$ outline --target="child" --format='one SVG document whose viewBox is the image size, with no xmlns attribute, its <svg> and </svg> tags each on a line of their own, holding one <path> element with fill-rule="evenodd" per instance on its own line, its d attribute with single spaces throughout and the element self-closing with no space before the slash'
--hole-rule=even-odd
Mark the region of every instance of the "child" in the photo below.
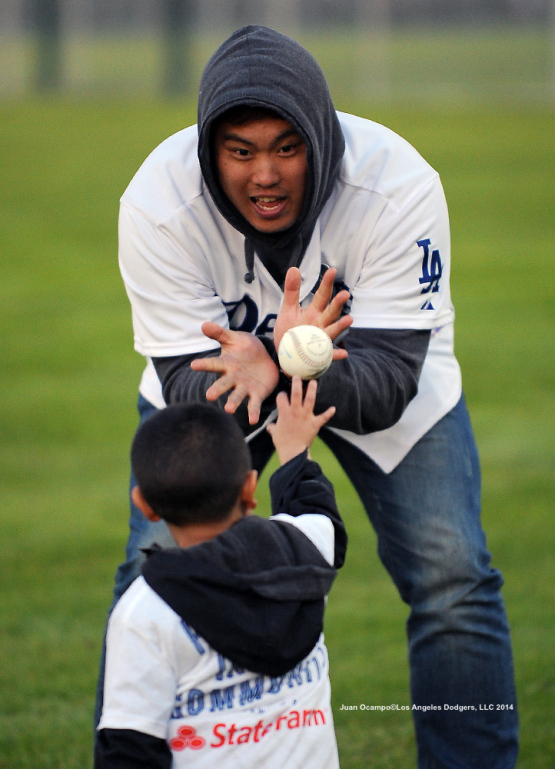
<svg viewBox="0 0 555 769">
<path fill-rule="evenodd" d="M 165 769 L 187 767 L 335 769 L 339 766 L 330 701 L 327 653 L 322 634 L 325 600 L 346 549 L 346 534 L 335 504 L 333 489 L 307 451 L 319 430 L 333 415 L 334 408 L 315 416 L 316 381 L 309 382 L 304 398 L 301 379 L 293 378 L 290 401 L 284 392 L 277 395 L 278 420 L 268 427 L 281 464 L 270 480 L 273 516 L 269 519 L 251 516 L 257 479 L 242 432 L 232 417 L 208 403 L 170 406 L 143 422 L 134 441 L 130 458 L 138 485 L 133 491 L 134 501 L 151 521 L 165 519 L 179 548 L 152 551 L 140 576 L 119 601 L 109 620 L 104 702 L 95 755 L 95 769 Z"/>
</svg>

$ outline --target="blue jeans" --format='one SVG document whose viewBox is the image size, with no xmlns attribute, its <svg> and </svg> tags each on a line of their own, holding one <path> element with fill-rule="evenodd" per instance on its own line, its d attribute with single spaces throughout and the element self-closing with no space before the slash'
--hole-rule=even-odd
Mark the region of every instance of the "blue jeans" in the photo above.
<svg viewBox="0 0 555 769">
<path fill-rule="evenodd" d="M 441 709 L 413 710 L 420 769 L 511 769 L 517 763 L 518 725 L 509 628 L 500 591 L 503 581 L 500 573 L 492 567 L 480 521 L 480 474 L 478 456 L 464 398 L 428 432 L 390 474 L 385 473 L 361 451 L 325 427 L 319 436 L 329 446 L 355 487 L 378 536 L 378 554 L 411 612 L 407 623 L 412 701 L 415 706 L 435 706 Z M 144 559 L 136 550 L 157 540 L 162 546 L 174 543 L 164 523 L 151 524 L 132 505 L 130 538 L 127 549 L 127 562 L 119 567 L 116 578 L 115 601 L 139 573 Z M 273 452 L 272 440 L 265 431 L 250 444 L 254 467 L 261 471 Z M 138 406 L 143 420 L 155 409 L 141 398 Z M 476 710 L 461 710 L 465 706 L 473 706 Z M 497 710 L 497 705 L 514 708 Z"/>
<path fill-rule="evenodd" d="M 377 533 L 379 556 L 411 612 L 407 622 L 412 704 L 418 706 L 437 705 L 441 710 L 413 710 L 420 769 L 506 769 L 516 766 L 518 747 L 518 722 L 510 637 L 501 591 L 503 580 L 499 571 L 492 569 L 480 520 L 481 483 L 478 455 L 465 403 L 462 397 L 457 406 L 429 431 L 390 474 L 385 474 L 373 461 L 328 429 L 319 434 L 335 455 L 360 496 L 368 516 Z M 444 709 L 471 705 L 476 710 Z"/>
</svg>

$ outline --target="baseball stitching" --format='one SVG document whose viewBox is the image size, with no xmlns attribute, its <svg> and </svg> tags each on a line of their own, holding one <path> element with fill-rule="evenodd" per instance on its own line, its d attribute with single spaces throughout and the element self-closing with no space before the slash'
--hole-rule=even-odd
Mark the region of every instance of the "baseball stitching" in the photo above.
<svg viewBox="0 0 555 769">
<path fill-rule="evenodd" d="M 289 333 L 290 333 L 295 349 L 297 353 L 303 362 L 312 368 L 318 371 L 324 367 L 325 363 L 322 361 L 317 361 L 309 357 L 306 352 L 303 348 L 297 335 L 294 330 L 295 329 L 290 329 Z"/>
</svg>

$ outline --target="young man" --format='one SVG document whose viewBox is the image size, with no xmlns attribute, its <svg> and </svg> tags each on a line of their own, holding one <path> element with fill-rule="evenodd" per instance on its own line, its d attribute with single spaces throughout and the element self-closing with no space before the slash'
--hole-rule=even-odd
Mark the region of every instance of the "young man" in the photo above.
<svg viewBox="0 0 555 769">
<path fill-rule="evenodd" d="M 135 503 L 150 521 L 165 520 L 179 548 L 154 551 L 139 577 L 116 605 L 109 621 L 104 705 L 95 754 L 95 769 L 166 769 L 184 767 L 257 767 L 334 769 L 339 766 L 331 711 L 327 653 L 322 633 L 325 598 L 345 555 L 346 534 L 334 500 L 333 487 L 307 453 L 320 427 L 328 421 L 335 409 L 314 416 L 316 381 L 309 384 L 304 398 L 300 377 L 293 380 L 290 403 L 284 392 L 278 396 L 279 418 L 269 428 L 282 467 L 270 479 L 273 515 L 269 520 L 252 515 L 257 478 L 242 432 L 233 418 L 210 404 L 174 405 L 154 415 L 139 428 L 131 452 L 133 470 L 138 484 L 132 491 Z"/>
<path fill-rule="evenodd" d="M 462 392 L 460 369 L 453 352 L 454 314 L 449 292 L 450 252 L 448 213 L 439 175 L 408 143 L 381 125 L 335 110 L 322 72 L 310 54 L 293 40 L 260 26 L 238 30 L 213 54 L 204 71 L 199 92 L 198 123 L 165 140 L 145 161 L 121 199 L 119 263 L 132 307 L 136 349 L 148 359 L 140 387 L 140 414 L 172 404 L 209 398 L 234 415 L 248 437 L 255 469 L 262 470 L 274 447 L 262 427 L 274 408 L 276 393 L 289 386 L 277 366 L 276 347 L 287 328 L 306 321 L 327 328 L 332 340 L 343 334 L 331 366 L 319 382 L 317 412 L 335 403 L 336 413 L 320 434 L 351 479 L 377 532 L 379 555 L 410 610 L 407 628 L 419 765 L 471 769 L 487 766 L 511 769 L 517 756 L 517 722 L 510 636 L 501 593 L 502 577 L 491 565 L 480 521 L 480 470 L 472 431 Z M 117 572 L 116 599 L 140 570 L 140 547 L 167 536 L 166 528 L 142 525 L 143 517 L 133 509 L 127 562 Z M 509 705 L 485 716 L 478 707 L 481 702 Z"/>
</svg>

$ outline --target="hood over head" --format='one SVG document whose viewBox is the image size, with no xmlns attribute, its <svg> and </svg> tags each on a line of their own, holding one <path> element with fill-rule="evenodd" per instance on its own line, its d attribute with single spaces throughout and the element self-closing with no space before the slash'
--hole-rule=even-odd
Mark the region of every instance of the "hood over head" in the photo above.
<svg viewBox="0 0 555 769">
<path fill-rule="evenodd" d="M 337 177 L 344 152 L 344 139 L 324 75 L 319 65 L 309 52 L 291 38 L 263 26 L 248 26 L 234 32 L 212 56 L 206 66 L 201 79 L 198 103 L 199 160 L 204 180 L 218 209 L 228 222 L 245 236 L 245 252 L 248 264 L 247 282 L 252 282 L 253 250 L 276 277 L 276 272 L 283 278 L 288 267 L 300 264 L 312 236 L 315 224 L 332 190 Z M 226 111 L 239 105 L 257 106 L 271 109 L 293 125 L 306 144 L 308 174 L 303 209 L 297 222 L 286 231 L 275 233 L 262 233 L 252 226 L 239 212 L 224 193 L 219 182 L 211 145 L 211 133 L 216 120 Z"/>
</svg>

